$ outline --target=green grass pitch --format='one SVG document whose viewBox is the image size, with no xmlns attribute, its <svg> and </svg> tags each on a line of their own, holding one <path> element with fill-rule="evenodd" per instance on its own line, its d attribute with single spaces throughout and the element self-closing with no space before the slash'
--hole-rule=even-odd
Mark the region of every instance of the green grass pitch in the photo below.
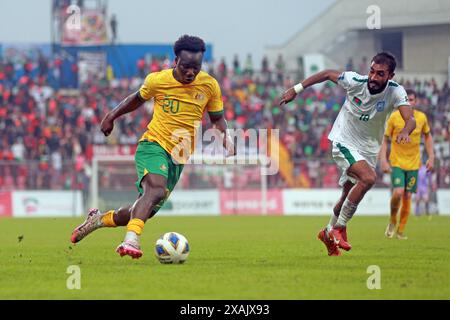
<svg viewBox="0 0 450 320">
<path fill-rule="evenodd" d="M 445 299 L 450 299 L 450 217 L 411 217 L 406 230 L 409 237 L 406 241 L 383 238 L 388 217 L 356 217 L 349 223 L 348 234 L 354 249 L 340 257 L 327 257 L 324 245 L 316 239 L 317 231 L 328 222 L 328 216 L 309 217 L 292 216 L 268 217 L 230 216 L 226 217 L 155 217 L 146 224 L 141 241 L 144 252 L 142 259 L 120 258 L 114 251 L 126 232 L 123 228 L 98 230 L 76 245 L 69 243 L 71 231 L 82 219 L 58 218 L 50 219 L 0 219 L 0 299 L 191 299 L 196 300 L 223 299 L 227 300 L 242 299 Z M 161 265 L 153 254 L 155 240 L 162 234 L 169 231 L 180 232 L 188 238 L 192 252 L 184 265 Z M 68 277 L 67 268 L 71 265 L 78 265 L 81 271 L 81 290 L 68 290 L 66 284 Z M 367 285 L 367 268 L 372 265 L 379 266 L 381 273 L 381 289 L 368 290 Z"/>
</svg>

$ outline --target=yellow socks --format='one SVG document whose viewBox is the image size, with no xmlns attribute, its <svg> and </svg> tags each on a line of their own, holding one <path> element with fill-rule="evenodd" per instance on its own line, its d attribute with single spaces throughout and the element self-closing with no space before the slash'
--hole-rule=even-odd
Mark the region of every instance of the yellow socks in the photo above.
<svg viewBox="0 0 450 320">
<path fill-rule="evenodd" d="M 136 235 L 140 236 L 143 230 L 144 225 L 145 223 L 143 220 L 139 219 L 132 219 L 128 222 L 127 227 L 127 231 L 130 232 L 130 231 L 135 233 Z M 101 217 L 102 226 L 106 227 L 117 227 L 116 222 L 115 224 L 114 218 L 115 210 L 111 210 L 107 212 Z"/>
<path fill-rule="evenodd" d="M 108 227 L 115 227 L 117 226 L 115 222 L 114 221 L 113 216 L 115 212 L 115 210 L 111 210 L 109 211 L 103 215 L 101 219 L 103 226 Z"/>
<path fill-rule="evenodd" d="M 396 197 L 393 195 L 392 194 L 390 206 L 391 204 L 390 222 L 391 224 L 396 225 L 397 223 L 397 214 L 400 206 L 401 200 L 401 198 Z"/>
<path fill-rule="evenodd" d="M 137 236 L 141 235 L 145 223 L 143 220 L 135 218 L 130 220 L 127 225 L 127 231 L 131 231 L 135 233 Z"/>
<path fill-rule="evenodd" d="M 398 228 L 398 232 L 401 233 L 403 233 L 410 213 L 411 203 L 411 198 L 409 198 L 403 197 L 402 201 L 402 205 L 400 213 L 400 223 Z"/>
</svg>

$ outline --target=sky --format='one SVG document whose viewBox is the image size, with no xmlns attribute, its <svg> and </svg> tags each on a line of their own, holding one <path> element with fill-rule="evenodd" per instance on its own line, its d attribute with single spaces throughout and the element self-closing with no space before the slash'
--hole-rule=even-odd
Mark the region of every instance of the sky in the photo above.
<svg viewBox="0 0 450 320">
<path fill-rule="evenodd" d="M 224 57 L 229 64 L 233 56 L 237 53 L 242 61 L 251 52 L 255 61 L 260 61 L 267 46 L 284 44 L 299 31 L 323 12 L 337 0 L 323 0 L 317 1 L 303 0 L 165 0 L 107 0 L 109 14 L 116 14 L 118 22 L 118 43 L 173 43 L 181 34 L 190 34 L 199 36 L 213 45 L 213 55 L 217 61 Z M 51 0 L 0 0 L 0 42 L 26 42 L 41 43 L 50 42 L 50 14 Z"/>
</svg>

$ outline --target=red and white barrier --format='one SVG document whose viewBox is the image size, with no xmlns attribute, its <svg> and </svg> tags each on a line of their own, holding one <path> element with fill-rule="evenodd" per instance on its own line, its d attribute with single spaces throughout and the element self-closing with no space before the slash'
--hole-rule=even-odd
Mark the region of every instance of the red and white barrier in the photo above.
<svg viewBox="0 0 450 320">
<path fill-rule="evenodd" d="M 224 215 L 263 215 L 263 209 L 262 193 L 258 190 L 175 190 L 170 196 L 165 205 L 159 212 L 157 216 Z M 0 217 L 76 217 L 85 215 L 86 211 L 84 207 L 81 191 L 14 191 L 10 192 L 0 192 Z M 338 189 L 280 189 L 278 190 L 268 190 L 265 205 L 267 209 L 267 215 L 330 215 L 335 204 L 342 192 Z M 368 192 L 358 207 L 358 215 L 388 215 L 390 208 L 390 189 L 373 189 Z M 442 189 L 437 192 L 439 215 L 450 215 L 450 189 Z M 135 199 L 129 199 L 131 203 Z"/>
<path fill-rule="evenodd" d="M 4 192 L 0 193 L 0 216 L 27 217 L 73 217 L 82 216 L 85 212 L 81 191 L 13 191 L 11 192 Z"/>
<path fill-rule="evenodd" d="M 12 197 L 11 192 L 0 192 L 0 217 L 11 216 L 12 216 Z"/>
</svg>

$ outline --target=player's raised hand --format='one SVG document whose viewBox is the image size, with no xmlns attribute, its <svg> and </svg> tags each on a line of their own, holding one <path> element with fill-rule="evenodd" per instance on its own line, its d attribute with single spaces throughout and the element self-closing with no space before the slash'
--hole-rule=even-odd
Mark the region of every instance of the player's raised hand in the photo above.
<svg viewBox="0 0 450 320">
<path fill-rule="evenodd" d="M 399 144 L 405 144 L 410 142 L 410 137 L 408 133 L 402 131 L 402 132 L 399 133 L 396 138 L 396 142 Z"/>
<path fill-rule="evenodd" d="M 114 127 L 114 120 L 112 120 L 107 114 L 102 121 L 101 124 L 101 130 L 105 136 L 109 136 L 112 131 Z"/>
<path fill-rule="evenodd" d="M 283 93 L 283 94 L 280 100 L 279 105 L 281 106 L 284 104 L 288 103 L 293 100 L 294 100 L 297 94 L 294 89 L 295 88 L 291 88 L 287 90 Z"/>
</svg>

